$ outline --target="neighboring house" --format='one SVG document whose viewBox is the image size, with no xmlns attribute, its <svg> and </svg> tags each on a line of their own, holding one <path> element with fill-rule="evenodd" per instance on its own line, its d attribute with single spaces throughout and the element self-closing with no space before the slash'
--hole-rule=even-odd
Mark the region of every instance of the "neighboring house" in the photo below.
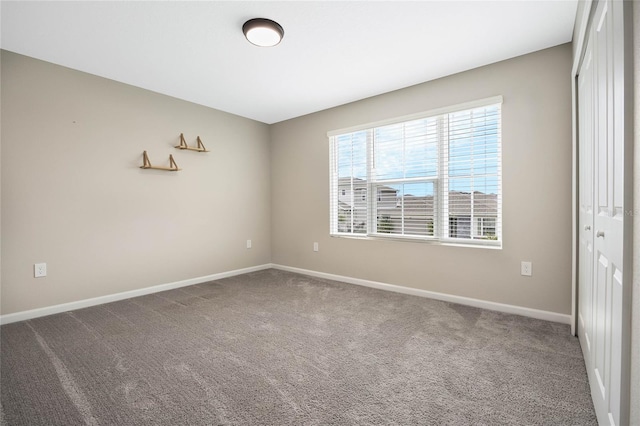
<svg viewBox="0 0 640 426">
<path fill-rule="evenodd" d="M 448 195 L 449 217 L 449 237 L 454 238 L 484 238 L 491 239 L 496 238 L 496 223 L 498 215 L 498 202 L 496 194 L 487 194 L 476 191 L 472 193 L 466 192 L 450 191 Z"/>
<path fill-rule="evenodd" d="M 339 178 L 338 199 L 338 232 L 350 232 L 363 233 L 367 232 L 366 224 L 367 220 L 367 185 L 365 181 L 357 178 L 353 178 L 353 186 L 350 178 Z M 376 204 L 379 209 L 390 209 L 397 212 L 395 209 L 401 205 L 401 200 L 398 196 L 398 191 L 393 188 L 385 186 L 379 186 L 377 200 Z"/>
<path fill-rule="evenodd" d="M 407 194 L 402 197 L 397 189 L 387 186 L 377 186 L 376 199 L 373 203 L 377 218 L 377 232 L 382 233 L 425 236 L 433 236 L 436 221 L 433 195 L 419 196 Z M 498 202 L 496 194 L 486 194 L 478 191 L 472 192 L 449 191 L 448 196 L 448 223 L 444 224 L 443 234 L 449 238 L 484 239 L 495 239 L 498 213 Z M 367 186 L 365 180 L 353 179 L 345 178 L 339 180 L 338 197 L 338 232 L 367 233 L 366 225 L 367 219 Z"/>
<path fill-rule="evenodd" d="M 367 220 L 367 186 L 365 181 L 357 178 L 353 179 L 353 185 L 351 178 L 339 178 L 338 199 L 338 232 L 346 232 L 367 233 L 367 228 L 366 224 Z"/>
</svg>

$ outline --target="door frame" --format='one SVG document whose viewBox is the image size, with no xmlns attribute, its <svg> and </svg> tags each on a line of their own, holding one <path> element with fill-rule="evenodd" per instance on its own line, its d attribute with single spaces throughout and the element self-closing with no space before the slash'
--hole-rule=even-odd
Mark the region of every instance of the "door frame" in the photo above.
<svg viewBox="0 0 640 426">
<path fill-rule="evenodd" d="M 577 257 L 578 249 L 578 223 L 579 201 L 578 195 L 579 181 L 578 145 L 579 141 L 578 126 L 578 74 L 584 58 L 586 47 L 586 41 L 592 13 L 595 12 L 595 4 L 594 0 L 587 0 L 578 4 L 578 9 L 576 20 L 576 27 L 574 31 L 573 48 L 573 57 L 571 73 L 572 105 L 572 277 L 571 282 L 572 288 L 571 325 L 571 334 L 577 337 L 577 325 L 578 317 L 577 313 L 578 295 L 578 261 Z"/>
</svg>

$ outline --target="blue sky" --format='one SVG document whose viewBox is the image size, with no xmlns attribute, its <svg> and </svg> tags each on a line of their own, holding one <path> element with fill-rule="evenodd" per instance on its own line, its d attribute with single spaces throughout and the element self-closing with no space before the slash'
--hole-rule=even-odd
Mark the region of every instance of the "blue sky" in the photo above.
<svg viewBox="0 0 640 426">
<path fill-rule="evenodd" d="M 338 172 L 340 178 L 353 176 L 362 179 L 366 179 L 367 136 L 372 138 L 374 169 L 377 180 L 411 178 L 437 178 L 438 157 L 437 122 L 435 116 L 408 122 L 389 125 L 337 136 Z M 488 193 L 497 192 L 499 163 L 496 154 L 498 150 L 498 131 L 499 107 L 488 107 L 448 114 L 449 190 L 469 192 L 473 190 Z M 404 186 L 404 194 L 411 194 L 419 196 L 430 195 L 432 185 L 420 185 Z M 392 185 L 400 190 L 399 195 L 403 195 L 402 188 L 398 185 Z M 468 176 L 475 175 L 473 179 Z"/>
</svg>

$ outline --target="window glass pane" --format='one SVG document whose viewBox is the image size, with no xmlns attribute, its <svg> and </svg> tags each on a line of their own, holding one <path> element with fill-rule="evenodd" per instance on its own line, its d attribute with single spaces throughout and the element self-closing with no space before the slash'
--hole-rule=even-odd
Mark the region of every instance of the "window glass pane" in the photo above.
<svg viewBox="0 0 640 426">
<path fill-rule="evenodd" d="M 438 168 L 438 149 L 437 118 L 433 117 L 378 128 L 374 129 L 374 154 L 375 176 L 377 180 L 425 177 L 436 177 Z"/>
<path fill-rule="evenodd" d="M 485 217 L 497 217 L 498 211 L 498 178 L 494 176 L 489 177 L 479 178 L 474 179 L 474 215 Z"/>
<path fill-rule="evenodd" d="M 352 229 L 352 214 L 351 210 L 344 208 L 346 206 L 339 206 L 338 209 L 337 216 L 338 220 L 337 227 L 337 232 L 344 233 L 350 233 Z"/>
<path fill-rule="evenodd" d="M 404 234 L 408 235 L 423 236 L 434 236 L 434 182 L 424 182 L 422 183 L 411 183 L 403 185 L 403 194 Z"/>
<path fill-rule="evenodd" d="M 376 201 L 375 199 L 377 221 L 376 226 L 376 232 L 380 233 L 395 234 L 401 234 L 402 230 L 402 212 L 398 200 L 398 195 L 402 185 L 378 185 L 376 188 Z"/>
<path fill-rule="evenodd" d="M 499 169 L 499 107 L 491 106 L 448 114 L 449 136 L 448 151 L 448 194 L 449 238 L 466 238 L 485 239 L 495 236 L 496 220 L 498 216 Z M 494 226 L 484 227 L 485 219 Z M 472 218 L 474 226 L 472 230 L 471 225 Z"/>
<path fill-rule="evenodd" d="M 375 176 L 377 180 L 388 179 L 395 179 L 403 177 L 404 162 L 403 137 L 403 124 L 395 124 L 393 125 L 376 128 L 373 133 L 374 143 L 374 162 Z"/>
<path fill-rule="evenodd" d="M 337 153 L 337 166 L 338 176 L 341 178 L 346 177 L 350 177 L 352 174 L 352 139 L 351 134 L 347 135 L 342 135 L 338 136 L 335 145 Z"/>
<path fill-rule="evenodd" d="M 339 181 L 337 195 L 337 232 L 358 233 L 367 233 L 367 228 L 366 224 L 367 216 L 367 185 L 365 181 L 355 178 L 341 178 Z"/>
<path fill-rule="evenodd" d="M 472 172 L 473 146 L 470 138 L 462 138 L 460 139 L 451 139 L 449 143 L 449 176 L 469 176 Z"/>
<path fill-rule="evenodd" d="M 338 227 L 337 232 L 352 232 L 352 202 L 353 196 L 351 186 L 351 178 L 341 178 L 339 181 L 337 199 L 338 197 L 337 207 L 337 225 Z"/>
<path fill-rule="evenodd" d="M 435 217 L 434 200 L 434 193 L 435 187 L 434 182 L 417 182 L 408 184 L 386 185 L 376 185 L 377 196 L 376 203 L 376 215 L 377 219 L 376 230 L 379 233 L 413 236 L 434 236 L 434 221 Z"/>
<path fill-rule="evenodd" d="M 367 234 L 367 186 L 366 181 L 358 180 L 354 180 L 353 191 L 354 196 L 353 199 L 353 232 L 359 234 Z"/>
<path fill-rule="evenodd" d="M 498 111 L 496 107 L 480 108 L 472 110 L 449 114 L 449 176 L 466 176 L 488 174 L 498 174 Z"/>
<path fill-rule="evenodd" d="M 438 155 L 437 122 L 436 118 L 428 118 L 409 122 L 405 124 L 405 178 L 432 177 L 437 176 L 438 166 Z"/>
<path fill-rule="evenodd" d="M 338 176 L 339 178 L 350 177 L 356 177 L 360 179 L 367 179 L 366 151 L 367 131 L 360 132 L 338 136 L 336 141 Z"/>
</svg>

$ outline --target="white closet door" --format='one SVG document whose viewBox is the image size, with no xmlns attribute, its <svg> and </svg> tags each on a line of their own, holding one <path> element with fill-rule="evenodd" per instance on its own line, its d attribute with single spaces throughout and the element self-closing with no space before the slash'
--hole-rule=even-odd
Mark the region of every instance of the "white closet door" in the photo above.
<svg viewBox="0 0 640 426">
<path fill-rule="evenodd" d="M 621 41 L 622 27 L 613 23 L 622 23 L 621 18 L 613 15 L 622 13 L 621 3 L 603 0 L 598 3 L 588 37 L 586 54 L 578 78 L 580 131 L 579 154 L 579 223 L 580 227 L 579 246 L 579 333 L 590 383 L 593 401 L 600 424 L 619 425 L 621 420 L 623 284 L 623 223 L 624 217 L 623 188 L 623 168 L 624 142 L 620 99 L 623 95 L 619 69 L 623 63 L 615 45 Z"/>
</svg>

